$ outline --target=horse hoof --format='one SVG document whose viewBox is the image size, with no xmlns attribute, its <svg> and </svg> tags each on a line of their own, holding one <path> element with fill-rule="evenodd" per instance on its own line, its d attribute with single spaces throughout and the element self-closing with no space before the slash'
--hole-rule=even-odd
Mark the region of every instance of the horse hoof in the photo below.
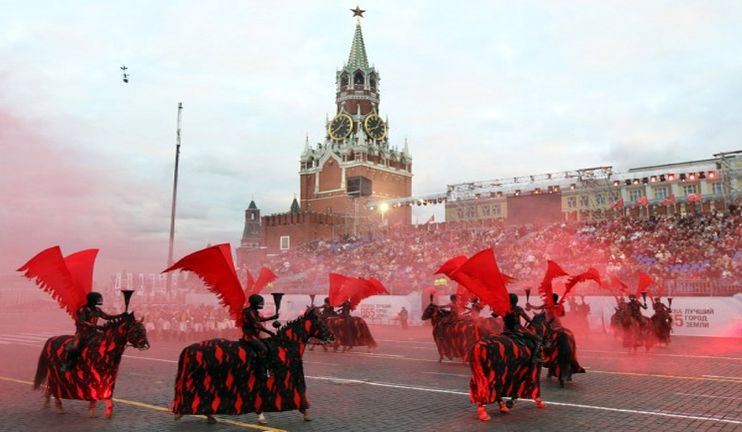
<svg viewBox="0 0 742 432">
<path fill-rule="evenodd" d="M 487 412 L 485 407 L 480 405 L 477 409 L 478 413 L 478 417 L 480 421 L 487 421 L 491 420 L 491 418 Z"/>
<path fill-rule="evenodd" d="M 499 405 L 499 412 L 503 414 L 506 414 L 510 412 L 509 408 L 502 402 L 500 402 Z"/>
<path fill-rule="evenodd" d="M 264 414 L 262 413 L 261 412 L 258 416 L 257 421 L 260 424 L 267 424 L 268 422 Z"/>
<path fill-rule="evenodd" d="M 179 421 L 183 416 L 183 414 L 175 414 L 174 417 L 174 421 Z"/>
<path fill-rule="evenodd" d="M 207 415 L 206 418 L 208 424 L 213 424 L 217 423 L 216 417 L 215 419 L 212 415 Z"/>
<path fill-rule="evenodd" d="M 545 408 L 545 405 L 543 401 L 539 398 L 535 400 L 536 404 L 536 407 L 540 409 L 543 408 Z"/>
<path fill-rule="evenodd" d="M 307 411 L 306 411 L 302 413 L 303 415 L 303 420 L 307 422 L 308 422 L 313 420 Z"/>
</svg>

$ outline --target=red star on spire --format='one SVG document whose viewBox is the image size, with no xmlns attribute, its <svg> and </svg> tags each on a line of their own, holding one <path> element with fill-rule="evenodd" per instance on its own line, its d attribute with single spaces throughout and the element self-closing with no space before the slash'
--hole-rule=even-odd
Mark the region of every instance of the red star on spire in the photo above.
<svg viewBox="0 0 742 432">
<path fill-rule="evenodd" d="M 357 17 L 363 17 L 363 13 L 367 11 L 365 10 L 363 10 L 358 6 L 357 5 L 355 9 L 350 9 L 351 12 L 353 12 L 353 17 L 359 16 Z"/>
</svg>

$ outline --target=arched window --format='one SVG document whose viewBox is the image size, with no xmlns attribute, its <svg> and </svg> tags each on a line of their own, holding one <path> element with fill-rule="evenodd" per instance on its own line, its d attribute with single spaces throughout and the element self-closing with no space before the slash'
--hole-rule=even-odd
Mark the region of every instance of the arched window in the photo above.
<svg viewBox="0 0 742 432">
<path fill-rule="evenodd" d="M 346 87 L 348 86 L 349 82 L 349 78 L 347 73 L 343 73 L 341 76 L 340 82 L 341 86 Z"/>
<path fill-rule="evenodd" d="M 377 78 L 375 74 L 371 74 L 370 77 L 369 82 L 370 80 L 370 85 L 371 89 L 376 89 Z"/>
<path fill-rule="evenodd" d="M 362 72 L 361 71 L 357 71 L 354 75 L 354 85 L 363 85 L 365 80 L 364 81 L 364 76 Z"/>
</svg>

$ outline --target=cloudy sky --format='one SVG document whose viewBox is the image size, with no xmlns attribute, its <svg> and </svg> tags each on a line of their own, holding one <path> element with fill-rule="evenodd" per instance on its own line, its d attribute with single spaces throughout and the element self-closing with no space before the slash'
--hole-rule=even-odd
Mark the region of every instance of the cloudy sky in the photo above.
<svg viewBox="0 0 742 432">
<path fill-rule="evenodd" d="M 40 249 L 59 243 L 66 253 L 89 247 L 101 247 L 96 275 L 100 280 L 116 270 L 157 271 L 166 261 L 177 105 L 184 104 L 176 257 L 212 242 L 239 242 L 246 205 L 253 197 L 264 213 L 286 211 L 298 188 L 298 160 L 307 134 L 313 143 L 323 139 L 325 115 L 334 112 L 334 72 L 347 58 L 355 23 L 349 11 L 356 1 L 200 1 L 52 2 L 0 0 L 0 275 L 6 275 Z M 638 165 L 706 158 L 719 151 L 739 150 L 742 133 L 742 4 L 738 1 L 490 1 L 375 1 L 360 5 L 367 10 L 362 26 L 369 58 L 381 73 L 382 114 L 389 115 L 391 142 L 401 146 L 407 136 L 414 163 L 414 193 L 444 192 L 446 184 L 605 165 L 621 170 Z M 124 63 L 130 68 L 131 82 L 123 85 L 118 67 Z"/>
</svg>

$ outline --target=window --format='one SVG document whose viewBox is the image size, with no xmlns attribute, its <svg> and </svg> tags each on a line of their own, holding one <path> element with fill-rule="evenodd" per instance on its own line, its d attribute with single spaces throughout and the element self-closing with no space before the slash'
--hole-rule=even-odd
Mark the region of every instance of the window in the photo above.
<svg viewBox="0 0 742 432">
<path fill-rule="evenodd" d="M 629 191 L 629 200 L 632 204 L 633 203 L 638 200 L 643 196 L 643 192 L 642 189 L 634 189 Z"/>
<path fill-rule="evenodd" d="M 290 247 L 290 236 L 281 236 L 280 239 L 280 250 L 288 250 Z"/>
<path fill-rule="evenodd" d="M 686 196 L 697 193 L 697 186 L 696 184 L 692 184 L 688 185 L 687 184 L 683 186 L 684 195 Z"/>
<path fill-rule="evenodd" d="M 668 187 L 655 187 L 654 190 L 655 199 L 662 200 L 666 199 L 669 195 L 668 191 Z"/>
<path fill-rule="evenodd" d="M 585 208 L 589 207 L 589 197 L 586 195 L 581 195 L 580 198 L 580 207 Z"/>
<path fill-rule="evenodd" d="M 456 210 L 458 219 L 463 219 L 464 217 L 464 210 L 461 208 L 457 208 Z"/>
<path fill-rule="evenodd" d="M 476 218 L 476 207 L 474 206 L 470 206 L 466 208 L 466 218 Z"/>
<path fill-rule="evenodd" d="M 606 204 L 606 202 L 605 195 L 601 194 L 596 194 L 595 197 L 595 201 L 598 206 L 602 206 Z"/>
<path fill-rule="evenodd" d="M 481 206 L 481 210 L 482 216 L 487 217 L 489 217 L 491 214 L 491 208 L 487 205 L 483 206 Z"/>
<path fill-rule="evenodd" d="M 723 186 L 721 182 L 716 182 L 712 183 L 712 193 L 715 195 L 722 195 L 723 193 Z"/>
<path fill-rule="evenodd" d="M 341 86 L 345 86 L 347 87 L 349 83 L 349 78 L 347 74 L 345 72 L 341 77 Z"/>
<path fill-rule="evenodd" d="M 355 73 L 354 78 L 354 85 L 363 85 L 365 80 L 362 72 L 359 71 Z"/>
<path fill-rule="evenodd" d="M 577 206 L 577 198 L 573 196 L 569 196 L 571 197 L 567 197 L 567 207 L 570 208 L 576 208 Z"/>
<path fill-rule="evenodd" d="M 500 204 L 496 204 L 492 206 L 492 211 L 495 216 L 501 216 L 501 206 Z"/>
</svg>

